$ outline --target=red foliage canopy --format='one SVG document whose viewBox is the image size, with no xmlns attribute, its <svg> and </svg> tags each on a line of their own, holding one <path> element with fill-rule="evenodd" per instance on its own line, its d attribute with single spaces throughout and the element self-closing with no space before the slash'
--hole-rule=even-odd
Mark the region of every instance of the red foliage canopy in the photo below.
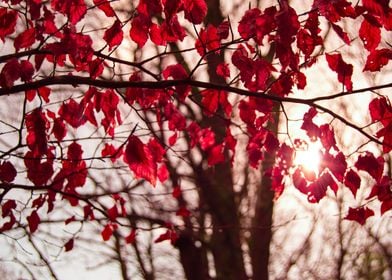
<svg viewBox="0 0 392 280">
<path fill-rule="evenodd" d="M 177 143 L 188 152 L 199 151 L 211 168 L 230 161 L 235 165 L 237 135 L 233 131 L 246 131 L 248 163 L 258 169 L 267 155 L 275 157 L 275 166 L 265 173 L 271 177 L 277 198 L 291 183 L 313 203 L 322 200 L 330 188 L 333 194 L 346 187 L 355 195 L 364 187 L 363 180 L 371 181 L 373 185 L 367 201 L 374 198 L 381 202 L 381 215 L 392 208 L 391 179 L 385 169 L 385 155 L 392 150 L 392 107 L 388 96 L 377 91 L 392 86 L 387 84 L 361 88 L 354 77 L 356 72 L 382 72 L 392 58 L 392 48 L 381 36 L 392 29 L 392 10 L 386 1 L 364 0 L 357 4 L 342 0 L 329 1 L 316 0 L 308 12 L 300 14 L 285 0 L 263 10 L 256 8 L 247 10 L 236 25 L 228 20 L 218 26 L 202 25 L 207 14 L 206 0 L 168 0 L 140 1 L 132 15 L 126 19 L 115 10 L 115 1 L 95 0 L 90 8 L 84 0 L 60 1 L 14 1 L 0 1 L 0 35 L 3 53 L 0 57 L 0 96 L 5 103 L 11 95 L 25 95 L 23 114 L 17 140 L 9 150 L 0 152 L 0 169 L 2 217 L 7 220 L 0 225 L 0 232 L 16 226 L 15 211 L 20 206 L 12 196 L 12 189 L 40 190 L 45 192 L 31 205 L 32 211 L 20 223 L 27 222 L 30 232 L 37 231 L 44 204 L 51 213 L 59 200 L 65 199 L 74 207 L 82 205 L 85 219 L 93 219 L 98 212 L 109 219 L 102 232 L 102 238 L 107 241 L 118 228 L 117 218 L 128 210 L 120 200 L 106 210 L 98 210 L 78 190 L 88 184 L 88 175 L 94 160 L 116 164 L 127 163 L 131 176 L 155 185 L 172 180 L 174 197 L 180 199 L 177 182 L 167 164 Z M 303 115 L 301 129 L 307 133 L 306 142 L 321 142 L 320 154 L 322 158 L 317 174 L 310 174 L 294 163 L 293 158 L 299 142 L 277 135 L 267 127 L 279 107 L 284 112 L 286 103 L 307 105 L 309 109 Z M 364 110 L 370 114 L 372 127 L 364 127 L 345 117 L 338 111 L 326 107 L 321 101 L 357 95 L 364 92 L 376 92 Z M 293 92 L 303 92 L 311 82 L 307 70 L 326 61 L 336 84 L 340 84 L 341 92 L 320 97 L 308 98 Z M 335 135 L 341 132 L 327 122 L 320 124 L 315 121 L 323 112 L 374 144 L 373 148 L 349 157 Z M 354 61 L 338 49 L 330 50 L 325 44 L 321 21 L 326 22 L 349 49 L 359 37 L 360 52 L 365 53 L 365 63 Z M 75 132 L 83 129 L 97 130 L 106 136 L 95 146 L 84 145 L 81 138 L 74 139 Z M 147 59 L 128 53 L 124 58 L 117 54 L 125 44 L 140 48 L 157 48 L 159 52 Z M 375 213 L 369 206 L 349 209 L 346 218 L 362 224 Z M 189 119 L 186 115 L 186 102 L 193 102 L 206 117 L 220 119 L 218 123 L 199 123 L 199 118 Z M 105 23 L 105 30 L 88 32 L 83 27 L 92 13 Z M 122 124 L 130 111 L 146 113 L 146 130 L 138 129 L 138 120 Z M 205 64 L 214 69 L 221 82 L 205 81 L 197 72 Z M 169 240 L 174 243 L 178 237 L 171 224 L 155 242 Z M 160 59 L 171 54 L 186 56 L 190 51 L 197 61 L 186 64 L 177 57 L 176 61 Z M 222 53 L 231 54 L 225 62 L 215 66 L 209 56 Z M 191 214 L 184 204 L 174 212 L 184 219 Z M 346 19 L 360 23 L 353 33 L 343 24 Z M 65 91 L 79 92 L 62 99 L 58 94 L 58 85 Z M 163 71 L 155 71 L 149 62 L 160 60 Z M 174 50 L 187 38 L 189 50 Z M 136 237 L 135 231 L 131 231 L 126 240 L 132 244 Z M 67 251 L 73 249 L 73 238 L 64 245 Z M 119 75 L 117 65 L 130 68 Z M 222 131 L 222 135 L 216 135 L 217 125 Z M 375 125 L 379 130 L 375 132 L 371 130 Z M 159 138 L 155 130 L 163 132 Z"/>
</svg>

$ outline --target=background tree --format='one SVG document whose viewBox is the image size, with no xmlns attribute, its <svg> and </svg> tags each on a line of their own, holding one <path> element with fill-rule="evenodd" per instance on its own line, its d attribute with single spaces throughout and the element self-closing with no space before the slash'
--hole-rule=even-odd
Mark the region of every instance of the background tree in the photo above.
<svg viewBox="0 0 392 280">
<path fill-rule="evenodd" d="M 20 243 L 24 249 L 39 260 L 35 265 L 47 267 L 44 273 L 56 279 L 60 271 L 54 262 L 62 251 L 99 252 L 100 261 L 92 262 L 94 269 L 107 262 L 119 263 L 119 278 L 128 279 L 136 275 L 145 279 L 184 277 L 188 279 L 258 279 L 295 277 L 306 271 L 310 278 L 332 277 L 342 279 L 348 275 L 364 275 L 362 270 L 354 272 L 347 267 L 369 263 L 372 258 L 380 260 L 373 273 L 388 274 L 388 240 L 382 238 L 383 231 L 374 234 L 374 227 L 365 228 L 376 249 L 355 258 L 346 251 L 363 246 L 351 244 L 352 237 L 364 232 L 345 226 L 343 219 L 353 220 L 363 225 L 370 216 L 384 218 L 392 207 L 390 163 L 392 110 L 388 96 L 390 81 L 383 81 L 392 52 L 388 41 L 391 9 L 386 1 L 364 1 L 352 4 L 346 1 L 309 1 L 305 3 L 278 1 L 248 6 L 240 3 L 231 7 L 217 1 L 138 1 L 75 1 L 2 1 L 0 37 L 4 54 L 0 58 L 0 95 L 4 103 L 1 121 L 1 163 L 0 167 L 2 218 L 0 230 L 6 238 Z M 273 201 L 291 190 L 292 185 L 311 203 L 319 203 L 327 213 L 337 204 L 336 227 L 331 227 L 325 236 L 315 234 L 317 225 L 330 221 L 307 217 L 308 229 L 298 247 L 289 248 L 295 217 L 284 218 L 290 205 L 282 203 L 273 223 Z M 313 145 L 317 146 L 319 161 L 312 169 L 296 160 L 296 156 Z M 314 245 L 329 239 L 337 239 L 330 247 L 336 254 L 330 259 Z M 331 261 L 323 268 L 314 268 L 313 259 L 319 257 Z M 371 118 L 345 113 L 355 110 L 369 113 Z M 275 239 L 271 247 L 276 255 L 270 260 L 270 246 L 274 231 Z M 168 239 L 176 250 L 160 244 Z M 284 248 L 290 253 L 284 257 L 276 253 Z M 324 90 L 318 84 L 330 81 Z"/>
</svg>

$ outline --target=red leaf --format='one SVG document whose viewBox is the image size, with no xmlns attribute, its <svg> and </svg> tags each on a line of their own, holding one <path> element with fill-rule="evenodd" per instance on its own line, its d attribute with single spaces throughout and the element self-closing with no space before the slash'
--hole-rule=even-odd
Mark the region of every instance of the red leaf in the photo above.
<svg viewBox="0 0 392 280">
<path fill-rule="evenodd" d="M 313 107 L 312 107 L 304 114 L 303 119 L 303 123 L 301 127 L 301 129 L 305 130 L 309 138 L 313 141 L 315 141 L 320 135 L 320 129 L 315 123 L 314 125 L 313 119 L 317 114 L 317 110 Z"/>
<path fill-rule="evenodd" d="M 325 173 L 320 177 L 316 180 L 317 181 L 311 183 L 308 187 L 308 200 L 313 203 L 315 202 L 319 202 L 323 197 L 325 197 L 328 186 L 332 189 L 335 193 L 336 194 L 338 187 L 336 183 L 330 174 L 331 173 Z"/>
<path fill-rule="evenodd" d="M 32 205 L 33 208 L 38 209 L 42 207 L 46 200 L 46 197 L 41 194 L 39 197 L 33 200 Z"/>
<path fill-rule="evenodd" d="M 105 241 L 109 240 L 113 233 L 113 229 L 111 224 L 107 224 L 104 228 L 102 232 L 101 231 L 101 235 L 104 241 Z"/>
<path fill-rule="evenodd" d="M 240 21 L 238 27 L 238 31 L 243 39 L 248 40 L 252 37 L 258 44 L 263 45 L 263 41 L 264 37 L 273 31 L 276 27 L 275 16 L 277 12 L 276 7 L 271 7 L 266 9 L 263 14 L 258 8 L 254 8 L 246 11 L 244 15 Z"/>
<path fill-rule="evenodd" d="M 35 28 L 31 28 L 26 30 L 17 36 L 14 41 L 14 46 L 16 50 L 17 51 L 18 51 L 22 48 L 27 48 L 31 46 L 35 41 L 35 37 L 36 33 L 35 32 Z"/>
<path fill-rule="evenodd" d="M 227 39 L 228 35 L 229 37 L 230 23 L 228 21 L 224 21 L 218 26 L 217 31 L 217 33 L 220 39 Z"/>
<path fill-rule="evenodd" d="M 137 43 L 139 48 L 142 48 L 145 44 L 148 38 L 148 34 L 150 25 L 151 25 L 151 21 L 145 15 L 141 14 L 137 15 L 132 21 L 132 25 L 130 31 L 130 36 L 133 41 Z"/>
<path fill-rule="evenodd" d="M 36 90 L 28 90 L 24 93 L 26 93 L 26 97 L 27 101 L 31 102 L 32 101 L 33 101 L 36 95 Z"/>
<path fill-rule="evenodd" d="M 378 200 L 384 203 L 392 200 L 392 188 L 391 190 L 392 183 L 392 179 L 387 176 L 383 176 L 382 179 L 373 186 L 369 195 L 366 199 L 368 200 L 376 196 L 377 196 Z"/>
<path fill-rule="evenodd" d="M 185 206 L 181 206 L 176 212 L 177 217 L 178 216 L 185 217 L 189 217 L 191 213 L 190 212 Z"/>
<path fill-rule="evenodd" d="M 102 157 L 109 157 L 112 162 L 115 162 L 122 154 L 122 150 L 118 150 L 120 149 L 114 147 L 112 144 L 107 144 L 107 142 L 101 152 Z"/>
<path fill-rule="evenodd" d="M 185 14 L 185 18 L 194 24 L 201 24 L 205 17 L 207 13 L 207 6 L 205 0 L 183 0 L 183 5 Z"/>
<path fill-rule="evenodd" d="M 371 101 L 369 105 L 369 109 L 371 117 L 373 122 L 380 122 L 383 128 L 377 132 L 376 137 L 384 137 L 383 145 L 383 149 L 386 154 L 392 149 L 392 107 L 389 101 L 386 97 L 379 97 L 381 98 L 376 98 Z"/>
<path fill-rule="evenodd" d="M 345 86 L 348 91 L 352 91 L 352 84 L 351 77 L 353 73 L 353 66 L 350 64 L 345 63 L 343 59 L 342 58 L 341 54 L 326 54 L 326 59 L 331 70 L 335 71 L 338 75 L 338 80 Z"/>
<path fill-rule="evenodd" d="M 98 77 L 103 73 L 104 69 L 104 61 L 101 59 L 97 58 L 89 62 L 89 70 L 90 76 L 94 79 Z"/>
<path fill-rule="evenodd" d="M 302 193 L 307 195 L 308 193 L 307 181 L 305 179 L 302 175 L 301 170 L 297 168 L 293 175 L 292 176 L 294 186 Z"/>
<path fill-rule="evenodd" d="M 332 148 L 336 148 L 334 149 L 337 150 L 335 135 L 333 129 L 330 125 L 326 124 L 320 126 L 320 131 L 319 129 L 320 135 L 320 139 L 322 144 L 326 150 L 327 151 L 328 151 Z"/>
<path fill-rule="evenodd" d="M 374 50 L 368 55 L 366 63 L 364 68 L 363 71 L 369 71 L 374 72 L 378 71 L 384 66 L 388 64 L 389 60 L 391 60 L 392 58 L 392 50 L 383 48 L 385 49 Z"/>
<path fill-rule="evenodd" d="M 162 7 L 161 0 L 140 0 L 137 9 L 138 13 L 144 14 L 146 16 L 150 17 L 156 14 L 160 14 L 162 11 Z"/>
<path fill-rule="evenodd" d="M 52 0 L 51 3 L 51 7 L 55 10 L 67 16 L 72 24 L 74 25 L 80 21 L 83 18 L 87 11 L 87 7 L 84 1 L 85 0 L 66 0 L 68 1 L 60 0 Z"/>
<path fill-rule="evenodd" d="M 182 3 L 182 1 L 178 0 L 174 0 L 170 1 L 166 0 L 163 0 L 164 8 L 164 12 L 166 17 L 170 19 L 176 14 L 181 7 Z"/>
<path fill-rule="evenodd" d="M 346 159 L 343 153 L 339 152 L 338 154 L 334 155 L 332 155 L 328 153 L 323 154 L 323 158 L 322 158 L 324 166 L 328 167 L 328 168 L 339 182 L 343 182 L 344 176 L 345 172 L 346 174 L 347 164 Z"/>
<path fill-rule="evenodd" d="M 68 161 L 71 160 L 71 163 L 75 163 L 77 164 L 82 160 L 82 156 L 83 152 L 81 145 L 76 142 L 72 142 L 68 147 L 67 156 Z"/>
<path fill-rule="evenodd" d="M 240 35 L 243 39 L 248 40 L 256 35 L 256 32 L 257 28 L 256 23 L 262 21 L 261 13 L 260 9 L 256 8 L 254 8 L 246 11 L 244 15 L 240 21 L 238 27 L 238 31 Z M 262 40 L 258 40 L 257 42 L 262 44 Z M 263 38 L 265 34 L 259 37 Z"/>
<path fill-rule="evenodd" d="M 6 8 L 0 7 L 0 39 L 4 42 L 6 36 L 11 34 L 14 33 L 16 24 L 18 17 L 18 12 L 15 10 L 11 10 Z"/>
<path fill-rule="evenodd" d="M 51 102 L 50 101 L 49 97 L 51 93 L 51 89 L 47 87 L 42 87 L 38 89 L 37 88 L 38 95 L 47 103 Z M 23 61 L 22 62 L 23 64 Z"/>
<path fill-rule="evenodd" d="M 71 239 L 67 242 L 64 244 L 65 252 L 71 251 L 73 248 L 74 244 L 74 240 L 73 238 Z"/>
<path fill-rule="evenodd" d="M 0 73 L 0 86 L 6 88 L 12 87 L 13 86 L 15 81 L 19 79 L 21 76 L 21 68 L 19 63 L 17 59 L 12 59 L 6 63 Z"/>
<path fill-rule="evenodd" d="M 319 43 L 318 37 L 314 38 L 309 32 L 309 31 L 305 29 L 300 29 L 297 35 L 297 45 L 300 50 L 304 53 L 306 58 L 308 58 L 313 52 L 315 48 Z"/>
<path fill-rule="evenodd" d="M 181 190 L 180 186 L 175 186 L 174 188 L 173 186 L 172 196 L 175 198 L 179 198 L 181 195 Z"/>
<path fill-rule="evenodd" d="M 381 40 L 381 31 L 379 27 L 374 25 L 365 18 L 361 24 L 360 30 L 359 31 L 359 35 L 365 47 L 368 51 L 372 51 L 376 49 L 379 44 Z"/>
<path fill-rule="evenodd" d="M 223 145 L 221 144 L 219 144 L 215 146 L 208 151 L 208 164 L 209 166 L 213 166 L 224 162 L 225 161 L 225 157 Z"/>
<path fill-rule="evenodd" d="M 60 118 L 56 118 L 54 121 L 52 132 L 57 140 L 60 142 L 63 140 L 67 133 L 67 131 L 65 127 L 65 125 L 62 119 Z"/>
<path fill-rule="evenodd" d="M 206 89 L 201 92 L 202 97 L 202 101 L 201 101 L 204 108 L 203 107 L 205 115 L 207 116 L 211 116 L 217 111 L 219 104 L 219 99 L 220 91 L 212 89 Z"/>
<path fill-rule="evenodd" d="M 180 64 L 175 64 L 173 65 L 169 65 L 162 73 L 163 77 L 167 80 L 170 76 L 171 77 L 175 80 L 180 80 L 187 79 L 188 75 L 184 67 Z M 190 91 L 190 87 L 186 85 L 181 85 L 175 87 L 181 101 L 184 101 L 186 97 L 189 93 Z"/>
<path fill-rule="evenodd" d="M 317 45 L 322 45 L 323 41 L 321 37 L 318 34 L 320 33 L 318 13 L 315 10 L 309 13 L 308 18 L 305 24 L 305 29 L 298 30 L 297 39 L 297 45 L 300 50 L 305 54 L 305 60 L 307 60 L 314 50 Z"/>
<path fill-rule="evenodd" d="M 254 60 L 250 59 L 246 50 L 241 44 L 233 54 L 232 58 L 231 58 L 233 65 L 237 67 L 240 71 L 240 75 L 241 81 L 243 81 L 246 88 L 256 91 L 262 90 L 266 88 L 266 83 L 270 76 L 272 71 L 275 71 L 275 68 L 267 61 L 261 58 Z"/>
<path fill-rule="evenodd" d="M 2 217 L 4 218 L 9 215 L 12 214 L 12 210 L 16 208 L 17 205 L 16 204 L 15 200 L 11 199 L 9 200 L 8 200 L 3 204 L 1 209 L 2 211 Z"/>
<path fill-rule="evenodd" d="M 369 104 L 369 109 L 372 120 L 374 122 L 380 121 L 384 127 L 387 127 L 392 120 L 392 107 L 389 102 L 389 100 L 385 97 L 377 97 L 379 98 L 374 98 Z"/>
<path fill-rule="evenodd" d="M 251 127 L 252 127 L 256 117 L 256 114 L 255 109 L 251 103 L 247 101 L 243 100 L 241 100 L 239 104 L 239 111 L 241 120 L 246 124 Z"/>
<path fill-rule="evenodd" d="M 294 41 L 294 37 L 297 33 L 300 27 L 300 23 L 298 19 L 298 16 L 295 10 L 290 5 L 289 7 L 288 1 L 283 1 L 281 7 L 280 11 L 277 12 L 275 19 L 277 26 L 277 36 L 276 41 L 281 45 L 288 46 Z"/>
<path fill-rule="evenodd" d="M 84 215 L 84 219 L 87 220 L 87 218 L 90 218 L 90 220 L 94 220 L 95 219 L 94 215 L 93 210 L 90 205 L 85 205 L 83 208 Z"/>
<path fill-rule="evenodd" d="M 104 12 L 107 17 L 111 17 L 116 16 L 116 15 L 113 9 L 110 5 L 110 2 L 106 0 L 93 0 L 94 4 L 101 10 Z"/>
<path fill-rule="evenodd" d="M 0 228 L 0 233 L 12 229 L 13 225 L 15 224 L 16 220 L 15 215 L 14 217 L 13 213 L 10 213 L 9 217 L 10 219 L 9 221 L 3 224 Z"/>
<path fill-rule="evenodd" d="M 344 219 L 358 222 L 359 224 L 364 225 L 366 222 L 367 218 L 368 218 L 374 215 L 374 211 L 366 207 L 351 208 L 351 206 L 347 215 Z"/>
<path fill-rule="evenodd" d="M 138 137 L 134 136 L 130 136 L 124 153 L 124 161 L 128 164 L 130 169 L 132 170 L 136 177 L 145 179 L 155 186 L 156 182 L 157 174 L 157 164 L 153 161 L 153 157 L 151 154 L 151 152 L 146 145 L 144 145 Z"/>
<path fill-rule="evenodd" d="M 184 130 L 186 126 L 186 120 L 183 114 L 179 111 L 177 107 L 172 104 L 174 103 L 167 103 L 164 109 L 164 114 L 167 119 L 168 119 L 169 123 L 169 129 L 172 131 L 180 130 Z"/>
<path fill-rule="evenodd" d="M 384 161 L 382 157 L 376 158 L 375 157 L 372 153 L 368 152 L 367 151 L 364 155 L 360 155 L 358 158 L 357 163 L 356 161 L 355 166 L 358 170 L 361 170 L 365 171 L 371 175 L 376 181 L 379 181 L 382 175 L 384 167 Z"/>
<path fill-rule="evenodd" d="M 27 81 L 31 81 L 32 77 L 34 73 L 34 68 L 32 64 L 27 60 L 22 60 L 20 63 L 20 76 L 21 80 L 26 82 Z M 39 88 L 38 91 L 40 90 Z"/>
<path fill-rule="evenodd" d="M 174 132 L 173 135 L 172 135 L 168 138 L 168 142 L 170 146 L 174 146 L 176 144 L 178 136 L 178 133 L 176 132 Z"/>
<path fill-rule="evenodd" d="M 62 119 L 72 126 L 72 127 L 77 128 L 85 123 L 86 123 L 87 119 L 84 113 L 84 105 L 82 104 L 77 103 L 74 99 L 70 99 L 67 103 L 63 103 L 58 112 L 58 113 Z"/>
<path fill-rule="evenodd" d="M 107 210 L 107 213 L 111 221 L 115 221 L 116 219 L 119 215 L 117 207 L 116 203 L 114 206 Z"/>
<path fill-rule="evenodd" d="M 360 187 L 361 181 L 361 179 L 357 173 L 351 169 L 345 175 L 344 183 L 351 191 L 354 196 L 355 198 L 356 196 L 357 191 Z"/>
<path fill-rule="evenodd" d="M 101 121 L 101 123 L 110 136 L 114 136 L 114 130 L 117 124 L 121 124 L 122 120 L 121 119 L 119 109 L 118 111 L 119 98 L 112 89 L 109 89 L 100 95 L 100 98 L 96 103 L 97 111 L 102 110 L 104 117 Z M 99 95 L 96 95 L 97 98 Z"/>
<path fill-rule="evenodd" d="M 265 138 L 264 145 L 265 149 L 268 153 L 272 153 L 276 151 L 279 147 L 279 142 L 275 135 L 273 133 L 269 132 L 268 132 Z"/>
<path fill-rule="evenodd" d="M 159 163 L 162 162 L 164 156 L 166 152 L 165 150 L 156 138 L 151 138 L 148 143 L 147 145 L 149 150 L 150 150 L 154 161 Z"/>
<path fill-rule="evenodd" d="M 15 168 L 11 163 L 7 161 L 3 161 L 0 165 L 0 181 L 6 182 L 8 183 L 12 182 L 15 178 L 17 174 L 17 172 Z"/>
<path fill-rule="evenodd" d="M 384 201 L 383 201 L 381 205 L 381 215 L 382 215 L 386 214 L 384 213 L 392 209 L 392 199 Z"/>
<path fill-rule="evenodd" d="M 205 55 L 206 51 L 210 51 L 214 50 L 214 51 L 218 52 L 220 47 L 220 39 L 217 33 L 217 29 L 212 24 L 208 25 L 207 29 L 203 29 L 203 28 L 200 30 L 199 37 L 195 44 L 197 50 L 200 55 Z"/>
<path fill-rule="evenodd" d="M 200 144 L 201 149 L 205 151 L 212 147 L 215 143 L 215 135 L 213 131 L 209 128 L 206 128 L 201 130 L 198 136 L 199 136 L 199 138 L 198 140 Z"/>
<path fill-rule="evenodd" d="M 224 78 L 230 78 L 230 72 L 229 65 L 226 63 L 220 63 L 217 67 L 216 72 L 218 75 Z"/>
<path fill-rule="evenodd" d="M 362 3 L 365 8 L 372 13 L 376 14 L 377 15 L 387 14 L 389 9 L 389 1 L 387 0 L 363 0 Z"/>
<path fill-rule="evenodd" d="M 53 169 L 53 162 L 48 160 L 49 161 L 43 161 L 43 163 L 40 159 L 34 158 L 34 154 L 30 151 L 25 154 L 25 157 L 24 162 L 27 169 L 27 176 L 30 181 L 34 183 L 34 185 L 39 186 L 45 185 L 52 176 L 54 172 Z"/>
<path fill-rule="evenodd" d="M 325 16 L 324 17 L 331 22 L 335 22 L 339 21 L 342 17 L 350 17 L 354 18 L 356 17 L 356 13 L 354 8 L 353 8 L 351 3 L 346 1 L 347 0 L 332 1 L 328 0 L 315 0 L 313 6 L 313 8 L 318 8 L 321 15 Z"/>
<path fill-rule="evenodd" d="M 32 152 L 34 156 L 40 156 L 46 153 L 48 149 L 46 132 L 49 124 L 47 119 L 41 108 L 37 108 L 33 110 L 33 111 L 26 115 L 26 122 L 27 134 L 26 139 L 27 145 Z"/>
<path fill-rule="evenodd" d="M 125 237 L 125 242 L 128 244 L 133 244 L 136 240 L 136 230 L 134 229 L 133 228 L 127 237 Z"/>
<path fill-rule="evenodd" d="M 29 227 L 31 233 L 34 233 L 37 229 L 40 222 L 40 218 L 37 213 L 36 210 L 34 210 L 27 219 Z"/>
<path fill-rule="evenodd" d="M 109 51 L 111 51 L 113 47 L 117 46 L 122 43 L 123 37 L 123 32 L 121 22 L 118 20 L 116 20 L 112 26 L 108 29 L 105 32 L 103 38 L 108 44 L 109 46 Z"/>
<path fill-rule="evenodd" d="M 160 30 L 161 28 L 162 34 L 162 38 L 165 43 L 168 42 L 175 42 L 179 40 L 182 41 L 186 37 L 186 33 L 184 28 L 180 23 L 178 19 L 177 15 L 172 16 L 174 17 L 168 18 L 162 23 Z"/>
<path fill-rule="evenodd" d="M 158 168 L 157 173 L 158 178 L 160 182 L 164 183 L 169 177 L 169 172 L 166 166 L 166 164 L 162 163 L 160 167 Z"/>
<path fill-rule="evenodd" d="M 75 216 L 73 216 L 65 220 L 65 225 L 68 225 L 70 223 L 75 221 L 75 219 L 76 221 Z"/>
<path fill-rule="evenodd" d="M 149 33 L 151 41 L 155 44 L 158 45 L 165 46 L 167 43 L 166 39 L 164 35 L 164 30 L 158 25 L 154 23 L 152 23 Z"/>
</svg>

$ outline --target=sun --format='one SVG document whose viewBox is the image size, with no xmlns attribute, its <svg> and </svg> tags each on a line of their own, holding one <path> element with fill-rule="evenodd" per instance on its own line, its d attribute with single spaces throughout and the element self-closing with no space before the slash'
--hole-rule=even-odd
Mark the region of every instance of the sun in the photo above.
<svg viewBox="0 0 392 280">
<path fill-rule="evenodd" d="M 300 166 L 307 171 L 310 171 L 316 173 L 314 174 L 318 174 L 321 160 L 320 151 L 320 145 L 317 143 L 308 143 L 305 148 L 303 148 L 296 150 L 294 161 L 294 164 Z"/>
</svg>

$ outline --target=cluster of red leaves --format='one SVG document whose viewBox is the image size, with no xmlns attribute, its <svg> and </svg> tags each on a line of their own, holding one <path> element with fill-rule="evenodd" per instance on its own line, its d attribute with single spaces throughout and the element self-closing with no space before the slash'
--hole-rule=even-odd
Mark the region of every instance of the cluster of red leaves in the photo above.
<svg viewBox="0 0 392 280">
<path fill-rule="evenodd" d="M 353 168 L 349 168 L 344 155 L 337 147 L 333 129 L 328 125 L 317 126 L 312 119 L 317 115 L 317 111 L 312 108 L 304 116 L 304 121 L 301 128 L 305 130 L 312 141 L 320 140 L 323 146 L 324 151 L 321 156 L 321 163 L 319 167 L 319 175 L 309 173 L 309 172 L 298 167 L 295 171 L 292 177 L 294 185 L 298 190 L 307 195 L 310 202 L 319 202 L 326 194 L 327 188 L 330 187 L 336 195 L 339 184 L 345 185 L 352 193 L 354 198 L 361 186 L 361 176 L 358 175 L 360 171 L 366 172 L 375 182 L 367 199 L 370 199 L 376 196 L 381 203 L 381 215 L 392 208 L 392 191 L 390 187 L 392 182 L 388 176 L 383 176 L 384 172 L 384 159 L 382 156 L 376 157 L 371 153 L 367 152 L 358 156 Z M 390 126 L 390 106 L 385 98 L 377 98 L 370 103 L 370 110 L 373 122 L 379 121 L 385 126 Z M 369 216 L 374 215 L 374 211 L 366 207 L 361 206 L 357 208 L 350 208 L 346 219 L 357 221 L 358 223 L 363 224 Z M 384 141 L 388 141 L 390 135 L 384 131 L 389 131 L 384 128 L 379 131 L 377 135 L 386 139 Z M 390 145 L 389 142 L 385 142 L 384 149 Z M 390 151 L 389 147 L 386 151 Z"/>
<path fill-rule="evenodd" d="M 183 10 L 185 18 L 193 24 L 201 24 L 207 12 L 207 6 L 205 0 L 189 0 L 163 1 L 157 0 L 151 1 L 141 0 L 137 7 L 137 15 L 133 18 L 129 36 L 137 43 L 139 47 L 143 47 L 149 38 L 155 45 L 165 45 L 170 42 L 182 41 L 186 35 L 184 28 L 179 22 L 177 14 Z M 152 16 L 162 16 L 163 20 L 159 25 L 152 22 Z"/>
</svg>

